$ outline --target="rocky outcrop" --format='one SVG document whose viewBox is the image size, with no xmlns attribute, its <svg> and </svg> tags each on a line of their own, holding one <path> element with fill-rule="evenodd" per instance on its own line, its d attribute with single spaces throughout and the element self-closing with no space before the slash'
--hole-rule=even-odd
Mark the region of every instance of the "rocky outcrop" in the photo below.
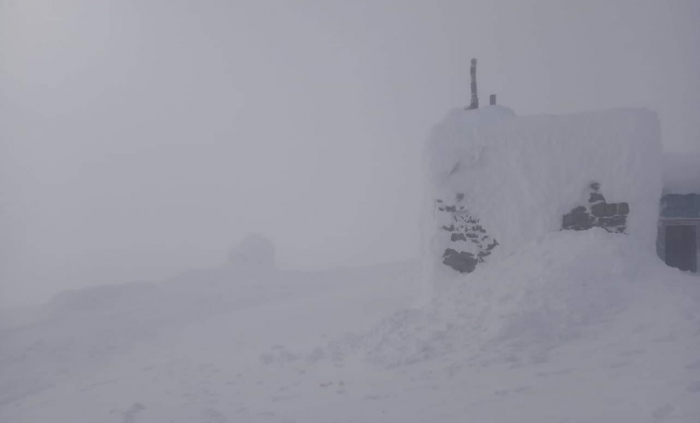
<svg viewBox="0 0 700 423">
<path fill-rule="evenodd" d="M 441 229 L 450 233 L 450 241 L 442 256 L 442 263 L 462 273 L 469 273 L 475 270 L 477 265 L 484 262 L 498 244 L 496 240 L 491 237 L 477 219 L 469 213 L 465 205 L 461 204 L 465 196 L 459 193 L 451 205 L 442 200 L 437 200 L 439 212 L 447 214 L 443 221 L 450 222 Z"/>
<path fill-rule="evenodd" d="M 600 192 L 600 184 L 596 182 L 590 184 L 587 204 L 576 207 L 569 213 L 563 216 L 562 230 L 585 230 L 595 227 L 600 227 L 609 232 L 616 233 L 625 233 L 627 217 L 630 211 L 629 204 L 625 202 L 617 203 L 608 203 Z"/>
</svg>

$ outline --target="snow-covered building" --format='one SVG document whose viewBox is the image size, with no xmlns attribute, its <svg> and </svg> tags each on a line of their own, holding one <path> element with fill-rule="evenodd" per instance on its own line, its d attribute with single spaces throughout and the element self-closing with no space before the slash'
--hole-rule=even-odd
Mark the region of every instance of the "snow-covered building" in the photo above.
<svg viewBox="0 0 700 423">
<path fill-rule="evenodd" d="M 614 233 L 624 233 L 633 238 L 644 248 L 653 249 L 656 243 L 662 183 L 661 148 L 659 124 L 655 113 L 642 109 L 623 109 L 553 116 L 549 115 L 519 117 L 510 109 L 498 105 L 474 110 L 455 109 L 434 129 L 427 145 L 428 196 L 429 256 L 461 272 L 469 272 L 495 255 L 508 254 L 547 234 L 565 229 L 582 230 L 597 226 Z"/>
<path fill-rule="evenodd" d="M 661 200 L 661 206 L 657 247 L 658 254 L 668 265 L 685 271 L 698 272 L 698 263 L 700 259 L 700 200 L 700 154 L 672 154 L 666 153 L 664 157 L 664 191 Z"/>
<path fill-rule="evenodd" d="M 660 127 L 656 113 L 645 109 L 629 108 L 561 115 L 517 116 L 511 109 L 494 104 L 493 98 L 489 107 L 479 108 L 475 99 L 475 61 L 472 65 L 472 101 L 468 107 L 451 111 L 433 130 L 426 146 L 427 195 L 426 204 L 426 253 L 431 273 L 447 267 L 462 273 L 471 273 L 480 264 L 500 255 L 507 255 L 548 234 L 563 230 L 585 230 L 597 227 L 614 234 L 625 234 L 644 250 L 656 252 L 668 265 L 695 272 L 698 267 L 698 247 L 700 240 L 700 157 L 664 155 L 662 151 Z"/>
<path fill-rule="evenodd" d="M 538 238 L 559 230 L 584 230 L 598 227 L 612 233 L 634 237 L 642 248 L 656 248 L 658 255 L 670 266 L 693 272 L 698 271 L 700 236 L 700 155 L 671 155 L 662 153 L 659 124 L 656 114 L 648 110 L 631 108 L 563 115 L 518 116 L 510 109 L 498 105 L 477 109 L 454 109 L 433 130 L 426 150 L 428 181 L 428 254 L 433 265 L 441 263 L 461 273 L 469 273 L 494 256 L 510 253 Z"/>
</svg>

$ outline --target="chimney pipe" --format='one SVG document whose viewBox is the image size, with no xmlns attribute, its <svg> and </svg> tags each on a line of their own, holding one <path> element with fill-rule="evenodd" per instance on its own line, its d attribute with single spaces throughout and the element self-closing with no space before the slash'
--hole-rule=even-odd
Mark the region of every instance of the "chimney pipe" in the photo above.
<svg viewBox="0 0 700 423">
<path fill-rule="evenodd" d="M 490 97 L 490 105 L 492 106 L 496 105 L 496 94 L 491 94 Z"/>
</svg>

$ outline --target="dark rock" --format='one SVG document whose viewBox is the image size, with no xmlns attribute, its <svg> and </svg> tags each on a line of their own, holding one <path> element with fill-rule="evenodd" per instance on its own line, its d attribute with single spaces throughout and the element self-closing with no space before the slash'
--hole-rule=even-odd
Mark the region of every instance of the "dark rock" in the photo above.
<svg viewBox="0 0 700 423">
<path fill-rule="evenodd" d="M 612 233 L 624 233 L 626 229 L 626 217 L 629 212 L 629 204 L 624 202 L 622 203 L 607 203 L 603 195 L 597 191 L 600 189 L 600 184 L 596 182 L 589 184 L 592 191 L 589 195 L 590 210 L 585 206 L 579 206 L 575 208 L 569 213 L 563 216 L 562 223 L 562 229 L 567 230 L 585 230 L 595 227 L 600 227 Z"/>
<path fill-rule="evenodd" d="M 591 206 L 591 213 L 596 217 L 607 217 L 614 216 L 617 212 L 617 204 L 611 203 L 598 203 Z"/>
<path fill-rule="evenodd" d="M 445 214 L 453 223 L 441 227 L 450 233 L 450 244 L 443 253 L 443 263 L 462 273 L 472 272 L 478 263 L 484 262 L 485 258 L 491 254 L 491 250 L 499 244 L 489 236 L 485 228 L 479 224 L 479 219 L 470 215 L 467 208 L 464 204 L 456 204 L 464 198 L 463 193 L 455 196 L 457 202 L 440 200 L 436 202 L 439 211 Z M 464 251 L 464 244 L 459 243 L 464 241 L 470 241 L 476 248 L 470 250 L 474 253 Z"/>
<path fill-rule="evenodd" d="M 605 202 L 605 199 L 603 195 L 597 192 L 591 192 L 589 198 L 589 203 L 601 202 Z"/>
<path fill-rule="evenodd" d="M 605 228 L 610 228 L 618 226 L 625 225 L 626 221 L 626 217 L 622 215 L 616 215 L 611 217 L 603 217 L 598 220 L 598 226 Z"/>
<path fill-rule="evenodd" d="M 594 219 L 586 212 L 579 212 L 573 212 L 563 216 L 563 221 L 562 225 L 563 229 L 572 230 L 585 230 L 589 229 L 593 227 Z"/>
<path fill-rule="evenodd" d="M 606 211 L 605 204 L 603 203 L 599 203 L 594 205 L 591 207 L 591 212 L 594 216 L 599 217 L 606 216 Z"/>
<path fill-rule="evenodd" d="M 462 273 L 469 273 L 474 271 L 479 261 L 472 253 L 464 252 L 459 252 L 453 249 L 447 248 L 443 255 L 443 263 Z"/>
</svg>

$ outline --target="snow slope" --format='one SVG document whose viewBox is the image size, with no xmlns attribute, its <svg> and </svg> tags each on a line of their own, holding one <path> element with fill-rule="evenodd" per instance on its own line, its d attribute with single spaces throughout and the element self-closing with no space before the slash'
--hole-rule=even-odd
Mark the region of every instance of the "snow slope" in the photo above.
<svg viewBox="0 0 700 423">
<path fill-rule="evenodd" d="M 696 278 L 666 267 L 652 254 L 636 246 L 636 240 L 597 229 L 584 232 L 562 232 L 539 238 L 520 251 L 498 258 L 468 276 L 455 276 L 431 305 L 420 309 L 405 308 L 411 300 L 404 289 L 419 272 L 416 263 L 317 273 L 279 273 L 267 280 L 231 279 L 224 269 L 198 272 L 207 282 L 191 279 L 162 284 L 133 284 L 72 293 L 43 307 L 33 321 L 6 325 L 0 333 L 0 422 L 116 422 L 470 422 L 700 422 L 700 284 Z"/>
</svg>

